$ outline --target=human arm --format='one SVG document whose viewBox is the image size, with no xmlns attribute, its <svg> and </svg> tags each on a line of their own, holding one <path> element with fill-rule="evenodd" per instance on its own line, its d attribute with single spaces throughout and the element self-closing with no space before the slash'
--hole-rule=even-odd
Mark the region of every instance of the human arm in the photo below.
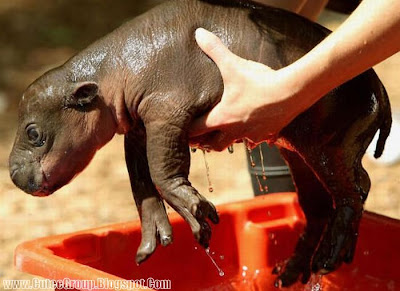
<svg viewBox="0 0 400 291">
<path fill-rule="evenodd" d="M 317 19 L 320 13 L 327 4 L 328 0 L 255 0 L 262 4 L 280 8 L 296 13 L 314 21 Z"/>
<path fill-rule="evenodd" d="M 262 4 L 280 8 L 283 9 L 297 13 L 299 13 L 308 0 L 256 0 L 254 1 Z M 315 1 L 317 0 L 312 0 Z"/>
<path fill-rule="evenodd" d="M 202 30 L 197 31 L 196 38 L 199 45 L 216 63 L 220 70 L 224 81 L 224 93 L 221 100 L 209 114 L 195 121 L 192 128 L 192 136 L 197 136 L 217 129 L 222 134 L 213 134 L 214 138 L 206 141 L 213 147 L 223 148 L 237 139 L 248 138 L 257 143 L 274 137 L 299 114 L 306 110 L 331 90 L 392 55 L 400 50 L 400 4 L 399 0 L 364 0 L 348 19 L 334 32 L 307 54 L 292 64 L 282 69 L 275 71 L 261 64 L 239 58 L 228 51 L 216 37 Z"/>
</svg>

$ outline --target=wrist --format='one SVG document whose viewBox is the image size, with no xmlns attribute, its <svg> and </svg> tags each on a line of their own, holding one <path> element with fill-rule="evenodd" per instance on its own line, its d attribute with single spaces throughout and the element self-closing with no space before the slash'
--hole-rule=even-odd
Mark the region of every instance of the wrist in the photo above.
<svg viewBox="0 0 400 291">
<path fill-rule="evenodd" d="M 285 109 L 285 114 L 290 121 L 309 108 L 315 101 L 315 97 L 310 92 L 309 88 L 305 79 L 292 67 L 288 66 L 277 71 L 281 83 L 278 87 L 282 91 L 280 95 L 281 96 L 279 101 Z"/>
</svg>

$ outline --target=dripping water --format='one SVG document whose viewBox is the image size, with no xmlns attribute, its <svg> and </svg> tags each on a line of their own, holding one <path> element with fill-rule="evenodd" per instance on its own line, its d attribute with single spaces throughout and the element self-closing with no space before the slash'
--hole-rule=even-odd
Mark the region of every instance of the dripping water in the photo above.
<svg viewBox="0 0 400 291">
<path fill-rule="evenodd" d="M 254 160 L 252 154 L 252 149 L 249 143 L 245 138 L 244 140 L 243 140 L 247 150 L 249 154 L 250 161 L 251 167 L 253 167 L 254 169 L 255 165 Z"/>
<path fill-rule="evenodd" d="M 218 271 L 219 275 L 220 277 L 221 275 L 221 277 L 225 275 L 224 272 L 217 264 L 210 254 L 210 249 L 208 248 L 206 248 L 205 251 L 207 255 L 210 259 Z"/>
<path fill-rule="evenodd" d="M 262 148 L 261 146 L 258 146 L 260 156 L 260 160 L 262 169 L 262 179 L 265 180 L 266 180 L 265 168 L 264 163 L 264 159 L 263 155 Z"/>
<path fill-rule="evenodd" d="M 252 153 L 252 149 L 248 141 L 246 140 L 244 140 L 245 145 L 249 154 L 250 161 L 251 167 L 253 167 L 254 168 L 256 164 L 255 164 Z M 267 191 L 269 189 L 266 187 L 264 188 L 261 183 L 260 178 L 257 172 L 255 172 L 256 179 L 258 184 L 259 190 L 261 192 Z M 261 161 L 263 174 L 263 178 L 265 181 L 264 177 L 266 177 L 265 175 L 265 171 L 263 163 L 263 157 L 261 153 L 261 147 L 259 146 L 261 157 Z"/>
<path fill-rule="evenodd" d="M 260 159 L 262 170 L 262 178 L 265 182 L 267 179 L 265 170 L 264 159 L 264 158 L 261 145 L 257 147 L 259 148 Z M 266 184 L 263 188 L 263 191 L 268 192 L 269 190 L 267 185 Z M 261 184 L 260 182 L 259 180 L 259 184 Z M 257 178 L 258 180 L 258 175 Z"/>
<path fill-rule="evenodd" d="M 213 188 L 210 176 L 210 172 L 208 163 L 206 157 L 206 151 L 204 150 L 202 150 L 203 154 L 204 162 L 206 169 L 206 173 L 208 184 L 208 188 L 209 192 L 213 192 Z"/>
</svg>

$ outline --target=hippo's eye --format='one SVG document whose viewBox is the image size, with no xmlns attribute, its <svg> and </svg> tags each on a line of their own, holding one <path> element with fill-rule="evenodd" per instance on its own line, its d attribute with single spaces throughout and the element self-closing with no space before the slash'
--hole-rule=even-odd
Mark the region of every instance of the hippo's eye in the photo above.
<svg viewBox="0 0 400 291">
<path fill-rule="evenodd" d="M 43 136 L 41 131 L 36 125 L 32 124 L 26 128 L 26 132 L 29 140 L 34 146 L 39 147 L 43 146 L 44 144 Z"/>
</svg>

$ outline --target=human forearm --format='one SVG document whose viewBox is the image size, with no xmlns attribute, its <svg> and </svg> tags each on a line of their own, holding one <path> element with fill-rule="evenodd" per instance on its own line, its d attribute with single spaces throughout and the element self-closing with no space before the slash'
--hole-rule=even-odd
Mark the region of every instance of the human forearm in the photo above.
<svg viewBox="0 0 400 291">
<path fill-rule="evenodd" d="M 266 140 L 273 140 L 283 128 L 301 113 L 305 111 L 327 93 L 344 82 L 354 77 L 398 51 L 400 47 L 400 0 L 364 0 L 344 24 L 303 57 L 286 67 L 276 71 L 262 64 L 240 58 L 229 51 L 215 35 L 200 29 L 196 31 L 196 40 L 203 51 L 207 53 L 220 69 L 224 84 L 224 92 L 220 102 L 206 115 L 196 120 L 192 125 L 191 136 L 199 136 L 211 131 L 220 131 L 213 138 L 207 137 L 208 144 L 215 149 L 222 149 L 234 141 L 243 138 L 247 138 L 256 143 Z"/>
<path fill-rule="evenodd" d="M 349 18 L 333 33 L 306 55 L 291 65 L 283 69 L 283 75 L 288 75 L 293 89 L 298 91 L 292 96 L 301 95 L 301 100 L 297 99 L 295 103 L 302 102 L 300 110 L 305 110 L 329 91 L 364 71 L 400 50 L 400 0 L 364 0 Z"/>
<path fill-rule="evenodd" d="M 297 13 L 313 21 L 316 21 L 321 12 L 327 4 L 329 0 L 317 0 L 319 1 L 313 0 L 308 0 Z"/>
<path fill-rule="evenodd" d="M 271 6 L 287 10 L 296 13 L 305 17 L 315 22 L 320 13 L 327 4 L 328 0 L 254 0 L 257 2 L 262 4 Z"/>
<path fill-rule="evenodd" d="M 308 0 L 256 0 L 254 1 L 262 4 L 280 8 L 290 11 L 298 13 L 302 8 L 307 1 Z"/>
</svg>

